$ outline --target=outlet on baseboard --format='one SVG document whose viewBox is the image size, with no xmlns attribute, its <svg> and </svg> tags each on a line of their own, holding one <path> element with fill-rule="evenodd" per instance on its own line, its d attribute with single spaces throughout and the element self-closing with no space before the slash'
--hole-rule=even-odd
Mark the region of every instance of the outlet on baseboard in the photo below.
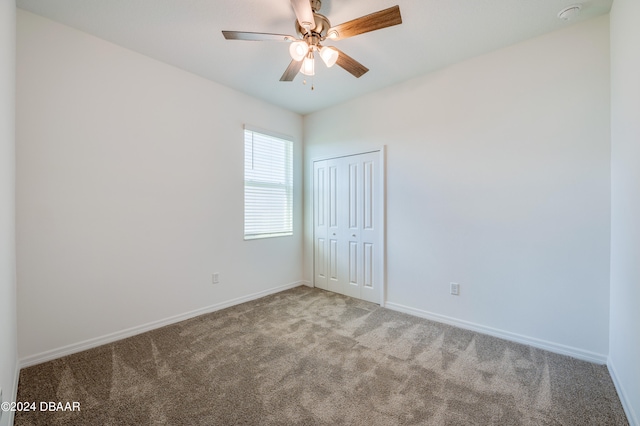
<svg viewBox="0 0 640 426">
<path fill-rule="evenodd" d="M 460 285 L 457 283 L 451 282 L 450 285 L 450 294 L 458 296 L 460 292 Z"/>
<path fill-rule="evenodd" d="M 212 274 L 212 284 L 218 284 L 219 282 L 219 273 L 217 272 Z"/>
</svg>

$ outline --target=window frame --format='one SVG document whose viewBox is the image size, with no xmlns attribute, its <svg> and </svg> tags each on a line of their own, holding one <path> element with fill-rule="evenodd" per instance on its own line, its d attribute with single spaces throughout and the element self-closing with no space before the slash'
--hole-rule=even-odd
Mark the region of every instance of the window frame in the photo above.
<svg viewBox="0 0 640 426">
<path fill-rule="evenodd" d="M 244 140 L 243 156 L 244 160 L 243 171 L 243 237 L 245 241 L 288 236 L 293 236 L 293 216 L 294 194 L 293 169 L 293 155 L 294 145 L 292 137 L 250 126 L 244 125 Z M 284 154 L 279 156 L 285 164 L 274 164 L 279 172 L 268 171 L 265 179 L 260 180 L 253 176 L 248 176 L 247 166 L 250 158 L 253 165 L 256 157 L 256 151 L 254 146 L 256 134 L 260 143 L 264 144 L 269 141 L 284 144 L 279 147 L 272 147 L 273 151 L 262 151 L 262 154 L 280 155 L 276 151 L 283 150 Z M 264 217 L 261 223 L 259 214 L 249 208 L 248 189 L 272 190 L 271 194 L 274 195 L 272 207 L 277 207 L 278 197 L 284 195 L 284 207 L 274 226 L 269 228 L 268 218 Z M 263 203 L 267 208 L 269 201 L 265 199 L 261 200 L 253 199 L 258 204 Z M 251 152 L 248 153 L 248 136 L 252 138 Z M 269 163 L 267 157 L 262 157 L 263 164 Z M 282 177 L 282 181 L 278 182 L 273 180 Z M 277 176 L 282 172 L 284 176 Z M 248 227 L 248 221 L 252 222 Z"/>
</svg>

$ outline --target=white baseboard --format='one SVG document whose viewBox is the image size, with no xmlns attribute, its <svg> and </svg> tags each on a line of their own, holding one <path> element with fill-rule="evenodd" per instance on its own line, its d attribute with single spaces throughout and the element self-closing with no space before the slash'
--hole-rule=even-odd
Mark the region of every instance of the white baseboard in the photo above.
<svg viewBox="0 0 640 426">
<path fill-rule="evenodd" d="M 305 285 L 305 281 L 297 281 L 292 283 L 276 287 L 209 306 L 160 320 L 137 326 L 95 338 L 90 339 L 23 358 L 19 362 L 20 368 L 32 366 L 68 355 L 90 349 L 162 327 L 186 320 L 201 315 L 213 312 L 273 294 L 297 287 L 301 285 Z"/>
<path fill-rule="evenodd" d="M 630 426 L 640 426 L 639 418 L 636 414 L 629 400 L 622 384 L 618 378 L 619 376 L 610 358 L 607 362 L 607 367 L 614 384 L 620 400 L 628 420 Z"/>
<path fill-rule="evenodd" d="M 385 308 L 428 319 L 433 321 L 447 324 L 511 341 L 528 345 L 556 353 L 570 356 L 579 359 L 599 364 L 606 364 L 607 360 L 607 356 L 605 355 L 543 340 L 505 331 L 458 319 L 413 308 L 387 301 L 385 304 Z"/>
<path fill-rule="evenodd" d="M 314 287 L 310 281 L 303 280 L 299 282 L 301 286 L 302 285 L 307 286 L 307 287 L 314 288 Z"/>
</svg>

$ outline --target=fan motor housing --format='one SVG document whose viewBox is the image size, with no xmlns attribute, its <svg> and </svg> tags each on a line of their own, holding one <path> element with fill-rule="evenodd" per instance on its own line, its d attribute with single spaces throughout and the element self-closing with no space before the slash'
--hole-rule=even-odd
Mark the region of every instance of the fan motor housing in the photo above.
<svg viewBox="0 0 640 426">
<path fill-rule="evenodd" d="M 297 33 L 304 37 L 309 33 L 318 35 L 322 38 L 326 37 L 326 33 L 331 27 L 329 20 L 325 16 L 315 12 L 312 14 L 314 15 L 315 27 L 309 31 L 304 28 L 300 26 L 299 22 L 296 19 L 295 24 Z"/>
</svg>

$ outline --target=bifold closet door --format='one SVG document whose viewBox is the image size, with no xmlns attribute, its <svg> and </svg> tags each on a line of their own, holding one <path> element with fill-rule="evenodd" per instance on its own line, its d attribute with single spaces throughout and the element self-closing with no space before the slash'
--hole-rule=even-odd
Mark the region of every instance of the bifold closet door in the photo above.
<svg viewBox="0 0 640 426">
<path fill-rule="evenodd" d="M 382 186 L 378 152 L 362 154 L 314 162 L 314 283 L 317 287 L 378 303 L 380 302 L 383 269 L 382 226 Z"/>
</svg>

